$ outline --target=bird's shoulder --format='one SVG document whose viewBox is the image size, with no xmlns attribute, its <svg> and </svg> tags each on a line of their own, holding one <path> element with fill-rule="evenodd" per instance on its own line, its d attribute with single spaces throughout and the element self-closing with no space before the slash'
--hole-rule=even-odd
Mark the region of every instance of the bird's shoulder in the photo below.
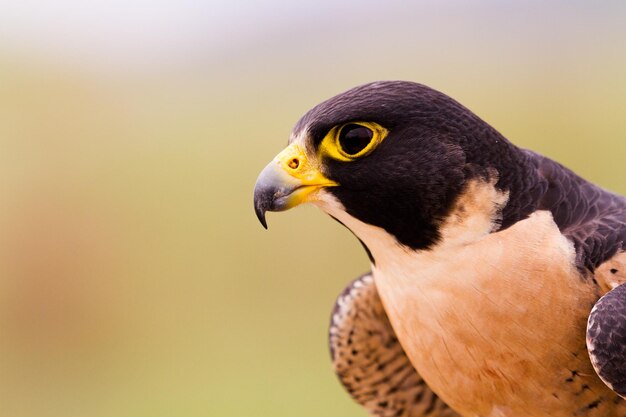
<svg viewBox="0 0 626 417">
<path fill-rule="evenodd" d="M 576 250 L 577 266 L 592 271 L 610 259 L 626 250 L 626 198 L 606 190 L 586 180 L 569 169 L 551 159 L 531 151 L 525 150 L 526 162 L 530 168 L 528 177 L 521 179 L 527 192 L 520 195 L 514 205 L 514 209 L 521 211 L 530 207 L 534 210 L 549 210 L 555 222 L 562 234 L 572 242 Z"/>
</svg>

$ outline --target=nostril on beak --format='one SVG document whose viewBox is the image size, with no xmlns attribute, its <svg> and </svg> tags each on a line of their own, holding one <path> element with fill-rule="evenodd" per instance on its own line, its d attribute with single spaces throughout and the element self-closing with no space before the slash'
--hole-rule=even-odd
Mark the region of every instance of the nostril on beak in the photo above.
<svg viewBox="0 0 626 417">
<path fill-rule="evenodd" d="M 300 164 L 299 159 L 294 157 L 288 163 L 289 168 L 293 169 L 294 170 L 298 168 Z"/>
</svg>

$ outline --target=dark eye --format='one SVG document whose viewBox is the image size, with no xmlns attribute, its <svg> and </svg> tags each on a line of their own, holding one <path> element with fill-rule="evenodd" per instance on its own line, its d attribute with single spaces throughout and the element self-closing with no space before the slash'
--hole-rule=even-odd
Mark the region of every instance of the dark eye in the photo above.
<svg viewBox="0 0 626 417">
<path fill-rule="evenodd" d="M 340 146 L 345 153 L 351 156 L 356 155 L 364 149 L 366 148 L 373 138 L 373 131 L 367 127 L 357 124 L 348 124 L 341 129 L 338 140 Z"/>
</svg>

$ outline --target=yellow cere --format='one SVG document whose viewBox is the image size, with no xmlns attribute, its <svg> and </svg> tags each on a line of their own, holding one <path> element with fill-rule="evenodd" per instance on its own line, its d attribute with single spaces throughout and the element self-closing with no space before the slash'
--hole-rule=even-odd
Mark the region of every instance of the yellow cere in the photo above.
<svg viewBox="0 0 626 417">
<path fill-rule="evenodd" d="M 288 199 L 286 208 L 291 208 L 305 202 L 310 201 L 312 193 L 323 187 L 337 186 L 337 183 L 325 177 L 319 168 L 319 161 L 315 158 L 309 158 L 304 148 L 300 145 L 296 143 L 292 143 L 277 155 L 275 159 L 283 170 L 298 183 L 297 188 L 291 194 Z"/>
<path fill-rule="evenodd" d="M 321 143 L 319 149 L 319 157 L 327 156 L 340 161 L 348 162 L 365 156 L 375 149 L 385 138 L 389 131 L 375 122 L 351 122 L 333 127 L 324 138 Z M 363 126 L 371 130 L 372 134 L 372 138 L 366 147 L 356 154 L 348 154 L 343 150 L 339 140 L 340 135 L 343 128 L 348 125 L 356 125 L 354 124 Z"/>
</svg>

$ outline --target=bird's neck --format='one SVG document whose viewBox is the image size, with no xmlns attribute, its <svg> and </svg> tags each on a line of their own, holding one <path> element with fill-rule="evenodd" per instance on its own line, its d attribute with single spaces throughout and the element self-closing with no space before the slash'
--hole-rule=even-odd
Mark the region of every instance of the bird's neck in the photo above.
<svg viewBox="0 0 626 417">
<path fill-rule="evenodd" d="M 464 190 L 440 225 L 438 230 L 440 237 L 436 245 L 427 249 L 414 249 L 400 243 L 391 233 L 380 227 L 365 223 L 349 214 L 337 199 L 329 194 L 324 194 L 316 204 L 324 211 L 339 221 L 354 233 L 369 251 L 374 265 L 398 262 L 398 253 L 404 253 L 410 257 L 416 253 L 436 253 L 442 250 L 470 244 L 499 229 L 502 221 L 502 210 L 508 200 L 508 192 L 497 189 L 495 178 L 491 180 L 478 179 L 469 181 Z"/>
</svg>

